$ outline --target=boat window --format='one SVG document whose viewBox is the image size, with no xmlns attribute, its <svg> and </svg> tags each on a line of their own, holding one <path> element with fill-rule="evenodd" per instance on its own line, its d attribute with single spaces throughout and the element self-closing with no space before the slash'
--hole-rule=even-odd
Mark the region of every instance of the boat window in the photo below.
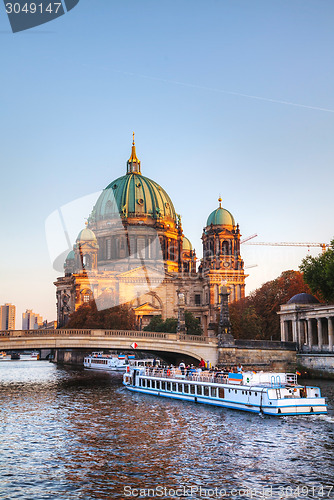
<svg viewBox="0 0 334 500">
<path fill-rule="evenodd" d="M 166 383 L 164 380 L 162 383 L 161 381 L 161 386 L 162 390 L 164 390 L 165 392 L 166 388 Z"/>
<path fill-rule="evenodd" d="M 184 393 L 188 393 L 187 394 L 189 393 L 189 386 L 190 385 L 186 384 L 184 386 Z"/>
<path fill-rule="evenodd" d="M 216 387 L 212 387 L 211 390 L 211 397 L 217 397 L 217 389 Z"/>
<path fill-rule="evenodd" d="M 244 395 L 244 391 L 242 391 L 242 395 Z"/>
<path fill-rule="evenodd" d="M 257 392 L 255 392 L 255 396 L 257 396 Z"/>
<path fill-rule="evenodd" d="M 224 388 L 219 388 L 219 398 L 224 399 L 225 395 L 224 394 Z"/>
<path fill-rule="evenodd" d="M 235 389 L 235 390 L 236 395 L 238 391 Z"/>
<path fill-rule="evenodd" d="M 172 386 L 171 382 L 168 382 L 167 385 L 167 390 L 170 391 L 171 391 L 171 384 Z"/>
<path fill-rule="evenodd" d="M 172 385 L 172 392 L 176 392 L 176 383 L 173 382 Z"/>
<path fill-rule="evenodd" d="M 204 396 L 209 396 L 209 387 L 208 386 L 204 386 Z"/>
<path fill-rule="evenodd" d="M 147 387 L 147 380 L 146 379 L 142 379 L 143 385 L 143 387 Z"/>
<path fill-rule="evenodd" d="M 193 383 L 191 386 L 190 384 L 190 392 L 191 394 L 195 394 L 196 392 L 196 387 Z"/>
</svg>

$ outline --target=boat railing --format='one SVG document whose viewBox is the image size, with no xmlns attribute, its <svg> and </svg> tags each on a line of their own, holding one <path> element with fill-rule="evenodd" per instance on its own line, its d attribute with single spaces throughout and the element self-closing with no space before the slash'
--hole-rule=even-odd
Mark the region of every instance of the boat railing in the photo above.
<svg viewBox="0 0 334 500">
<path fill-rule="evenodd" d="M 286 377 L 287 384 L 296 385 L 297 385 L 297 374 L 295 373 L 288 373 L 287 372 Z"/>
<path fill-rule="evenodd" d="M 190 381 L 199 382 L 222 383 L 229 383 L 228 376 L 224 374 L 220 373 L 204 371 L 200 373 L 186 373 L 186 370 L 183 374 L 180 369 L 174 368 L 171 369 L 167 368 L 158 369 L 150 367 L 145 369 L 145 375 L 147 376 L 161 378 L 170 378 Z"/>
</svg>

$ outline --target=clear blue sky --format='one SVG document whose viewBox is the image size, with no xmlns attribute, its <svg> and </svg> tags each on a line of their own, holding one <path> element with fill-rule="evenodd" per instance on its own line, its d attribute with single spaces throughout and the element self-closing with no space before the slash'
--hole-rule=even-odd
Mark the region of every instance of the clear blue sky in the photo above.
<svg viewBox="0 0 334 500">
<path fill-rule="evenodd" d="M 333 237 L 334 91 L 333 51 L 334 43 L 334 5 L 332 0 L 281 0 L 277 2 L 254 0 L 175 0 L 171 1 L 107 0 L 82 0 L 72 11 L 52 22 L 25 32 L 12 34 L 4 7 L 0 5 L 1 101 L 1 202 L 2 224 L 0 303 L 11 302 L 17 305 L 17 328 L 21 328 L 21 313 L 28 307 L 50 320 L 56 318 L 54 281 L 59 274 L 51 268 L 45 237 L 44 223 L 49 214 L 62 205 L 101 189 L 123 173 L 130 153 L 132 130 L 136 132 L 137 153 L 142 162 L 142 173 L 160 183 L 172 198 L 177 212 L 182 215 L 184 231 L 201 256 L 201 233 L 210 212 L 218 206 L 217 198 L 221 194 L 223 203 L 239 223 L 243 237 L 258 232 L 258 241 L 329 242 Z M 247 292 L 276 277 L 284 270 L 298 267 L 303 256 L 319 251 L 287 247 L 242 246 L 245 265 L 258 265 L 249 269 Z"/>
</svg>

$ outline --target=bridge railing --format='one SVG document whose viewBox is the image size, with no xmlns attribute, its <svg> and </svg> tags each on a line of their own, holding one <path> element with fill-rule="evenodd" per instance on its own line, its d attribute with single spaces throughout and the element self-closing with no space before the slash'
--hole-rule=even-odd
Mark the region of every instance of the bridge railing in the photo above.
<svg viewBox="0 0 334 500">
<path fill-rule="evenodd" d="M 0 337 L 14 338 L 21 337 L 52 336 L 70 336 L 76 335 L 80 336 L 85 335 L 91 335 L 91 330 L 87 329 L 70 329 L 66 330 L 56 329 L 36 329 L 34 330 L 18 330 L 0 331 Z"/>
<path fill-rule="evenodd" d="M 181 341 L 205 344 L 217 343 L 216 337 L 194 336 L 184 334 L 157 332 L 119 330 L 77 329 L 37 329 L 35 330 L 10 330 L 0 331 L 0 338 L 10 339 L 15 338 L 49 337 L 89 336 L 92 337 L 120 337 L 130 338 L 134 340 L 147 338 L 148 339 L 158 339 L 174 341 Z"/>
<path fill-rule="evenodd" d="M 156 332 L 134 331 L 112 330 L 105 330 L 104 333 L 105 336 L 132 337 L 131 338 L 135 337 L 146 338 L 156 338 L 165 339 L 176 340 L 176 334 L 170 334 L 162 332 Z"/>
</svg>

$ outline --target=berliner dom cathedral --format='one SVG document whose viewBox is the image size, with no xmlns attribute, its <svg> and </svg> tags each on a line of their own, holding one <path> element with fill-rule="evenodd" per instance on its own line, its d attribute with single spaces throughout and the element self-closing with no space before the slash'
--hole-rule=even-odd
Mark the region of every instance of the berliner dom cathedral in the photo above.
<svg viewBox="0 0 334 500">
<path fill-rule="evenodd" d="M 126 165 L 126 173 L 111 182 L 101 193 L 87 220 L 86 227 L 81 230 L 71 251 L 67 256 L 64 267 L 64 276 L 56 279 L 58 327 L 66 326 L 70 314 L 84 303 L 94 299 L 98 307 L 105 308 L 128 302 L 134 310 L 139 330 L 147 325 L 153 316 L 161 315 L 162 319 L 178 316 L 178 303 L 180 294 L 187 310 L 199 319 L 205 336 L 215 331 L 219 309 L 219 288 L 223 281 L 229 290 L 229 301 L 235 301 L 245 296 L 245 282 L 244 265 L 240 255 L 240 230 L 231 213 L 222 206 L 222 199 L 218 200 L 219 205 L 208 217 L 202 234 L 203 258 L 198 259 L 191 243 L 184 233 L 180 217 L 176 212 L 171 198 L 158 183 L 144 176 L 141 171 L 141 163 L 137 156 L 135 143 L 133 138 L 131 155 Z"/>
</svg>

